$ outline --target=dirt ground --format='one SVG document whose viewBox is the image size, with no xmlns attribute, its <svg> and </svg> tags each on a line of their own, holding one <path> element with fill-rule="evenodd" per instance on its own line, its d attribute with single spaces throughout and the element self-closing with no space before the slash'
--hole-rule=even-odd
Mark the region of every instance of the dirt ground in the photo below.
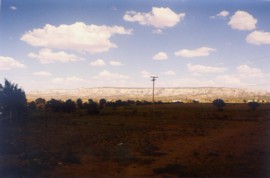
<svg viewBox="0 0 270 178">
<path fill-rule="evenodd" d="M 270 104 L 261 105 L 256 111 L 250 110 L 246 104 L 228 104 L 221 113 L 211 104 L 163 104 L 156 105 L 154 115 L 151 106 L 137 106 L 136 109 L 129 107 L 117 108 L 116 112 L 109 108 L 105 108 L 101 115 L 88 115 L 83 112 L 68 114 L 43 111 L 37 111 L 28 116 L 28 121 L 22 124 L 14 123 L 0 123 L 0 177 L 165 177 L 222 177 L 226 178 L 247 177 L 270 177 Z"/>
</svg>

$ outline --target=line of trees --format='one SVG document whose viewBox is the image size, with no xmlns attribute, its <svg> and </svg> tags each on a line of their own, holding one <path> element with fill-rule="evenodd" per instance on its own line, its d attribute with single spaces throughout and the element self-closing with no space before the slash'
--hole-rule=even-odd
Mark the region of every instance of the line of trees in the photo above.
<svg viewBox="0 0 270 178">
<path fill-rule="evenodd" d="M 23 89 L 16 84 L 12 83 L 5 78 L 4 85 L 0 84 L 0 117 L 10 121 L 10 122 L 15 121 L 22 121 L 26 118 L 27 110 L 34 110 L 38 108 L 49 109 L 54 112 L 65 112 L 69 113 L 74 112 L 77 110 L 86 110 L 90 114 L 98 114 L 102 112 L 105 106 L 113 107 L 113 110 L 120 106 L 141 105 L 146 105 L 151 104 L 151 102 L 145 101 L 136 101 L 130 100 L 126 101 L 118 100 L 114 102 L 107 102 L 106 99 L 100 99 L 99 102 L 96 102 L 91 99 L 88 100 L 88 102 L 84 102 L 80 99 L 77 99 L 76 102 L 70 99 L 64 101 L 53 99 L 47 101 L 42 98 L 38 98 L 34 101 L 30 102 L 27 106 L 27 101 L 25 93 Z M 222 111 L 226 104 L 222 99 L 216 99 L 213 101 L 213 105 L 216 106 L 219 111 Z M 258 102 L 254 101 L 247 104 L 252 110 L 256 110 L 260 105 Z M 160 104 L 163 102 L 156 102 Z"/>
<path fill-rule="evenodd" d="M 110 107 L 114 110 L 115 110 L 119 107 L 124 106 L 145 105 L 149 105 L 153 103 L 146 101 L 140 101 L 126 100 L 128 101 L 117 100 L 113 102 L 112 101 L 108 101 L 105 99 L 100 99 L 99 102 L 95 102 L 94 100 L 90 99 L 89 98 L 87 102 L 83 102 L 80 98 L 75 101 L 69 99 L 65 101 L 60 100 L 56 99 L 51 99 L 47 101 L 45 99 L 41 98 L 37 98 L 36 100 L 29 103 L 28 106 L 29 110 L 33 111 L 37 109 L 45 109 L 50 110 L 53 112 L 62 112 L 71 113 L 77 111 L 86 110 L 90 114 L 97 114 L 102 113 L 105 106 Z"/>
<path fill-rule="evenodd" d="M 54 112 L 65 112 L 69 113 L 73 112 L 77 110 L 87 110 L 89 114 L 99 114 L 106 107 L 104 106 L 112 107 L 114 111 L 116 108 L 121 106 L 142 105 L 149 105 L 153 103 L 146 101 L 140 101 L 126 100 L 128 101 L 117 100 L 113 102 L 109 102 L 104 99 L 100 99 L 99 102 L 96 102 L 91 99 L 88 100 L 88 102 L 83 102 L 80 98 L 76 100 L 76 102 L 69 99 L 65 101 L 60 100 L 52 99 L 46 102 L 45 99 L 39 98 L 34 102 L 34 101 L 29 104 L 29 108 L 41 108 L 41 106 Z M 218 111 L 223 111 L 226 104 L 224 100 L 219 98 L 214 100 L 213 100 L 212 104 L 216 107 L 217 107 Z M 260 105 L 258 102 L 254 101 L 248 103 L 248 105 L 253 111 L 257 109 Z M 162 102 L 157 102 L 157 104 L 162 104 Z"/>
<path fill-rule="evenodd" d="M 45 99 L 41 98 L 37 98 L 36 100 L 29 103 L 28 106 L 29 110 L 43 109 L 50 110 L 53 112 L 62 112 L 71 113 L 77 111 L 75 110 L 80 110 L 87 109 L 89 114 L 98 114 L 101 109 L 103 109 L 105 104 L 106 104 L 106 100 L 104 99 L 100 100 L 100 102 L 99 103 L 95 102 L 91 99 L 88 100 L 88 102 L 84 102 L 80 99 L 77 99 L 76 102 L 70 99 L 69 99 L 65 101 L 54 99 L 53 99 L 46 101 Z"/>
</svg>

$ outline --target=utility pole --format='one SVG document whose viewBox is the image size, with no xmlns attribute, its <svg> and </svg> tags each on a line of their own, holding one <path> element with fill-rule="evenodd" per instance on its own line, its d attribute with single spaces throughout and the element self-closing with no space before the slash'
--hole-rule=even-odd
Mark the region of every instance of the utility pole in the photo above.
<svg viewBox="0 0 270 178">
<path fill-rule="evenodd" d="M 155 82 L 156 78 L 159 78 L 156 76 L 152 76 L 150 77 L 152 82 L 153 82 L 153 89 L 152 98 L 153 110 L 153 114 L 154 112 L 154 106 L 155 100 L 154 96 Z"/>
</svg>

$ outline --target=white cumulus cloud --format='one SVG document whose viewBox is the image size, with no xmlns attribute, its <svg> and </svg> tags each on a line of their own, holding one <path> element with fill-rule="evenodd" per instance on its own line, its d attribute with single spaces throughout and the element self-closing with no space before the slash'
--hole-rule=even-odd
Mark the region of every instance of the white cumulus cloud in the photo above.
<svg viewBox="0 0 270 178">
<path fill-rule="evenodd" d="M 101 71 L 98 75 L 93 77 L 94 79 L 98 79 L 113 80 L 127 79 L 129 78 L 128 76 L 116 73 L 113 73 L 106 70 L 102 70 L 104 71 Z"/>
<path fill-rule="evenodd" d="M 190 63 L 186 65 L 188 66 L 187 67 L 189 71 L 195 74 L 202 73 L 216 73 L 225 72 L 227 69 L 224 67 L 215 67 L 211 66 L 199 65 L 194 65 Z"/>
<path fill-rule="evenodd" d="M 237 77 L 230 75 L 220 75 L 216 77 L 217 81 L 217 83 L 221 83 L 232 84 L 241 84 L 241 80 Z"/>
<path fill-rule="evenodd" d="M 156 60 L 164 60 L 168 59 L 168 55 L 164 52 L 159 52 L 153 56 L 153 59 Z"/>
<path fill-rule="evenodd" d="M 264 44 L 270 44 L 270 33 L 268 32 L 259 31 L 255 31 L 251 33 L 246 37 L 246 41 L 251 44 L 259 45 Z"/>
<path fill-rule="evenodd" d="M 8 57 L 0 56 L 0 70 L 10 70 L 14 68 L 25 68 L 26 66 L 18 61 L 10 57 Z"/>
<path fill-rule="evenodd" d="M 89 63 L 91 66 L 105 66 L 106 64 L 106 62 L 105 61 L 101 59 L 97 59 L 96 61 L 93 61 Z"/>
<path fill-rule="evenodd" d="M 61 78 L 63 77 L 59 77 L 52 79 L 52 80 L 53 83 L 57 83 L 60 84 L 58 83 L 67 84 L 69 83 L 72 84 L 72 82 L 81 82 L 85 81 L 84 79 L 76 76 L 70 76 L 72 77 L 67 77 Z"/>
<path fill-rule="evenodd" d="M 31 73 L 36 76 L 43 76 L 47 77 L 48 76 L 52 76 L 52 74 L 48 72 L 44 71 L 41 71 L 37 72 Z"/>
<path fill-rule="evenodd" d="M 261 69 L 257 68 L 254 68 L 249 66 L 245 64 L 241 65 L 237 67 L 238 74 L 239 74 L 241 78 L 260 78 L 264 76 L 263 71 L 262 73 Z"/>
<path fill-rule="evenodd" d="M 229 12 L 224 10 L 225 11 L 222 11 L 218 14 L 216 15 L 219 17 L 225 17 L 229 15 Z"/>
<path fill-rule="evenodd" d="M 131 11 L 127 11 L 124 16 L 123 19 L 130 22 L 137 22 L 142 25 L 151 26 L 152 26 L 158 29 L 162 29 L 172 27 L 176 25 L 178 23 L 182 21 L 185 16 L 185 13 L 180 13 L 178 14 L 171 10 L 170 8 L 166 7 L 167 8 L 161 7 L 152 7 L 152 11 L 147 13 L 141 12 Z"/>
<path fill-rule="evenodd" d="M 209 56 L 210 54 L 210 52 L 215 51 L 215 49 L 208 47 L 200 47 L 202 48 L 192 49 L 194 50 L 183 49 L 178 51 L 174 53 L 177 56 L 185 57 L 189 58 L 196 57 Z"/>
<path fill-rule="evenodd" d="M 51 48 L 61 49 L 68 50 L 74 50 L 82 52 L 97 53 L 101 53 L 117 47 L 117 45 L 110 41 L 111 37 L 116 34 L 123 35 L 130 35 L 133 31 L 120 26 L 109 26 L 101 25 L 103 26 L 93 25 L 87 25 L 82 22 L 77 22 L 70 25 L 63 24 L 59 26 L 54 26 L 47 23 L 43 28 L 35 29 L 31 31 L 26 32 L 21 38 L 22 41 L 24 41 L 33 46 Z"/>
<path fill-rule="evenodd" d="M 15 6 L 10 6 L 10 9 L 13 10 L 17 10 L 17 7 Z"/>
<path fill-rule="evenodd" d="M 216 15 L 214 16 L 209 17 L 214 19 L 219 17 L 223 17 L 223 18 L 228 16 L 230 13 L 228 11 L 224 10 L 222 11 Z"/>
<path fill-rule="evenodd" d="M 168 70 L 168 71 L 162 73 L 163 75 L 172 76 L 177 74 L 172 70 Z"/>
<path fill-rule="evenodd" d="M 50 80 L 38 83 L 40 84 L 39 88 L 41 87 L 49 89 L 70 89 L 77 88 L 79 86 L 87 86 L 89 81 L 86 79 L 76 76 L 69 76 L 65 77 L 56 77 Z M 33 83 L 36 84 L 37 82 Z"/>
<path fill-rule="evenodd" d="M 247 12 L 243 11 L 238 11 L 230 18 L 230 22 L 229 20 L 228 25 L 230 25 L 232 29 L 243 30 L 252 30 L 256 28 L 257 19 L 255 19 L 252 15 Z"/>
<path fill-rule="evenodd" d="M 144 78 L 151 78 L 149 77 L 154 75 L 151 73 L 151 72 L 144 70 L 140 72 L 141 76 Z"/>
<path fill-rule="evenodd" d="M 62 62 L 64 63 L 69 62 L 83 60 L 77 56 L 76 55 L 67 53 L 63 51 L 55 52 L 54 53 L 51 49 L 45 48 L 46 49 L 41 49 L 38 53 L 38 54 L 33 53 L 29 53 L 28 56 L 28 57 L 37 59 L 41 62 L 39 63 L 45 64 L 57 62 Z"/>
<path fill-rule="evenodd" d="M 123 64 L 122 63 L 118 61 L 112 61 L 114 60 L 110 61 L 110 65 L 115 66 L 122 66 Z"/>
<path fill-rule="evenodd" d="M 162 34 L 164 32 L 160 29 L 156 29 L 152 31 L 154 32 L 152 33 L 157 34 Z"/>
<path fill-rule="evenodd" d="M 216 86 L 216 84 L 213 80 L 201 79 L 201 78 L 199 79 L 195 77 L 181 77 L 183 78 L 179 78 L 171 82 L 164 86 L 166 86 L 170 85 L 174 87 L 180 87 L 178 86 L 185 87 L 203 87 Z"/>
</svg>

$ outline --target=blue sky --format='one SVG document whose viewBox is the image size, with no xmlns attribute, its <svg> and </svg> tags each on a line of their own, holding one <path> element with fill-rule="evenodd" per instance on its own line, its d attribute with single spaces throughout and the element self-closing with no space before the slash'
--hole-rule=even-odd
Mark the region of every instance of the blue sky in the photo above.
<svg viewBox="0 0 270 178">
<path fill-rule="evenodd" d="M 156 87 L 223 87 L 254 88 L 266 90 L 270 90 L 270 2 L 266 0 L 161 0 L 106 0 L 79 0 L 75 1 L 63 0 L 2 0 L 0 12 L 0 78 L 2 82 L 6 78 L 19 84 L 26 92 L 39 89 L 65 89 L 85 87 L 151 87 L 150 76 L 155 75 L 159 77 L 156 83 Z"/>
</svg>

